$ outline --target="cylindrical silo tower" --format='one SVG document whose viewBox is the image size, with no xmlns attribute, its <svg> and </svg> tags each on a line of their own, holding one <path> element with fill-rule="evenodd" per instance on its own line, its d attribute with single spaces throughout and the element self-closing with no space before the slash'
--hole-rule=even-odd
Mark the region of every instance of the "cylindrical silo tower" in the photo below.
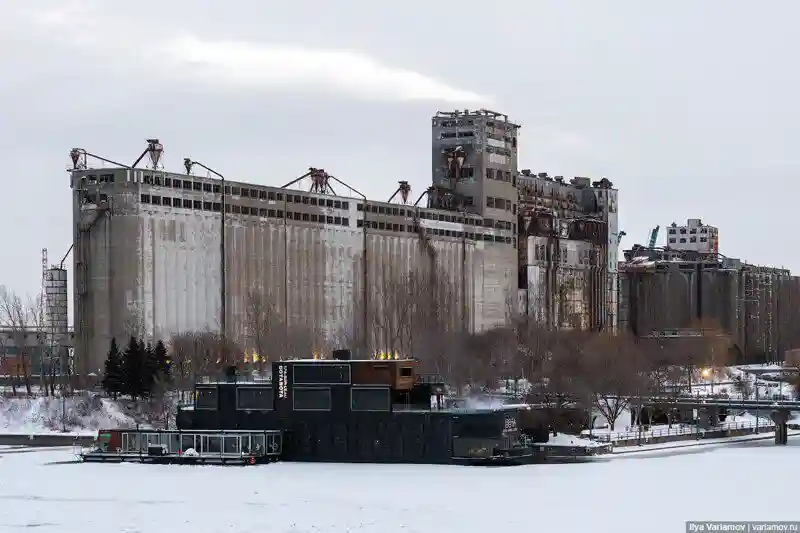
<svg viewBox="0 0 800 533">
<path fill-rule="evenodd" d="M 66 342 L 68 333 L 68 307 L 67 272 L 64 268 L 52 267 L 46 271 L 44 308 L 45 314 L 45 325 L 47 329 L 49 354 L 57 368 L 63 369 L 65 362 L 64 358 Z M 57 358 L 59 363 L 54 362 Z"/>
</svg>

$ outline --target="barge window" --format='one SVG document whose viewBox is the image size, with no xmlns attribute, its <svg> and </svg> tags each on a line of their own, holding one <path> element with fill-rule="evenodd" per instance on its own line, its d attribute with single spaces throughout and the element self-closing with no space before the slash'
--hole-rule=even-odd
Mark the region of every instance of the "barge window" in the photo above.
<svg viewBox="0 0 800 533">
<path fill-rule="evenodd" d="M 351 381 L 350 368 L 350 364 L 337 364 L 318 363 L 314 364 L 293 364 L 293 384 L 298 385 L 307 385 L 326 384 L 349 385 Z"/>
<path fill-rule="evenodd" d="M 472 438 L 498 438 L 502 436 L 503 432 L 503 420 L 491 415 L 476 415 L 478 414 L 465 417 L 459 417 L 453 420 L 452 429 L 453 436 Z"/>
<path fill-rule="evenodd" d="M 387 387 L 353 387 L 351 390 L 351 411 L 389 411 L 391 403 L 390 394 L 390 389 Z"/>
<path fill-rule="evenodd" d="M 202 410 L 217 410 L 218 404 L 217 387 L 196 387 L 195 402 L 195 409 Z"/>
<path fill-rule="evenodd" d="M 254 387 L 238 387 L 236 391 L 237 399 L 237 410 L 273 410 L 273 404 L 274 396 L 272 387 Z"/>
<path fill-rule="evenodd" d="M 293 409 L 296 411 L 331 411 L 331 392 L 330 388 L 299 388 L 295 387 L 293 390 Z"/>
</svg>

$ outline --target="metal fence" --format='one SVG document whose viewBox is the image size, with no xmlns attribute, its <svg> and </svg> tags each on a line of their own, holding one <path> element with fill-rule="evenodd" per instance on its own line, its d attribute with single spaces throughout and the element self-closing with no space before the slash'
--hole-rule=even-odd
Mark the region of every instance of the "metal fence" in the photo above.
<svg viewBox="0 0 800 533">
<path fill-rule="evenodd" d="M 647 430 L 643 428 L 641 432 L 637 429 L 623 432 L 592 434 L 591 438 L 603 442 L 612 442 L 632 440 L 640 438 L 655 438 L 699 434 L 728 430 L 750 429 L 774 427 L 773 421 L 764 420 L 757 423 L 752 421 L 732 422 L 726 422 L 706 429 L 702 429 L 694 425 L 677 425 L 670 428 L 662 428 Z M 588 431 L 583 433 L 588 436 Z"/>
</svg>

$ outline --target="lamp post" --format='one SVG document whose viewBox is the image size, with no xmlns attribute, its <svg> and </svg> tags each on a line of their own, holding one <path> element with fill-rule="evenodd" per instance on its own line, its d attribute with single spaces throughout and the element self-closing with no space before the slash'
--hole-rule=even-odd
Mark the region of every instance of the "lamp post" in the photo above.
<svg viewBox="0 0 800 533">
<path fill-rule="evenodd" d="M 221 299 L 220 312 L 220 320 L 221 336 L 224 348 L 227 348 L 226 302 L 226 258 L 225 235 L 226 208 L 225 197 L 225 178 L 222 174 L 199 162 L 191 160 L 190 158 L 184 158 L 184 164 L 187 175 L 190 174 L 193 167 L 198 166 L 219 177 L 221 181 L 221 207 L 220 211 L 221 215 L 220 246 L 220 267 L 221 271 L 220 294 Z"/>
</svg>

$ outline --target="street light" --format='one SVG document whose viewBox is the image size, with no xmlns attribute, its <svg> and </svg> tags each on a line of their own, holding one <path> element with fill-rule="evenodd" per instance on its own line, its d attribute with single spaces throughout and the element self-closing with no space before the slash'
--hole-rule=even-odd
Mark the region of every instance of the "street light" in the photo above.
<svg viewBox="0 0 800 533">
<path fill-rule="evenodd" d="M 203 164 L 188 158 L 184 158 L 184 165 L 187 175 L 190 174 L 193 167 L 198 166 L 219 177 L 221 181 L 221 205 L 220 258 L 221 279 L 220 294 L 221 299 L 220 312 L 220 320 L 221 336 L 224 348 L 227 348 L 226 321 L 226 258 L 225 235 L 226 204 L 225 201 L 225 178 L 222 174 Z"/>
</svg>

